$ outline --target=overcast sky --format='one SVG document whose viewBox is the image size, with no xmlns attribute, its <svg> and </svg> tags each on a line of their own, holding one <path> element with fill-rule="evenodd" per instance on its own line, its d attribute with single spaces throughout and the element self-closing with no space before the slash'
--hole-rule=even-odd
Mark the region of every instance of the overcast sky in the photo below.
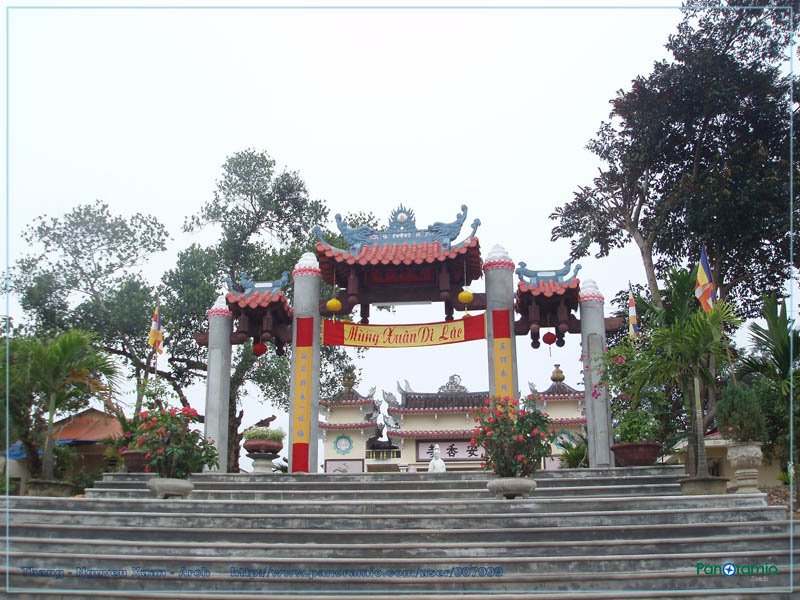
<svg viewBox="0 0 800 600">
<path fill-rule="evenodd" d="M 635 3 L 619 2 L 620 9 L 551 8 L 530 1 L 530 9 L 262 8 L 220 9 L 12 9 L 9 13 L 9 262 L 26 252 L 17 232 L 39 214 L 63 214 L 73 205 L 103 200 L 117 213 L 145 212 L 157 215 L 172 233 L 168 251 L 145 266 L 146 277 L 154 284 L 186 244 L 213 241 L 213 230 L 190 236 L 180 232 L 181 223 L 211 197 L 225 157 L 248 147 L 268 151 L 280 165 L 299 172 L 314 199 L 325 199 L 332 212 L 372 211 L 385 227 L 390 211 L 402 203 L 416 212 L 418 226 L 452 220 L 463 202 L 483 224 L 478 231 L 484 258 L 495 243 L 503 245 L 513 259 L 536 269 L 559 267 L 568 255 L 567 241 L 549 242 L 553 222 L 547 216 L 594 176 L 599 163 L 584 147 L 610 112 L 609 99 L 667 54 L 663 45 L 681 17 L 677 8 L 635 8 Z M 421 350 L 372 350 L 364 362 L 363 392 L 373 385 L 393 391 L 397 379 L 407 379 L 416 391 L 434 391 L 456 372 L 473 392 L 489 388 L 485 341 Z M 565 348 L 531 350 L 528 337 L 518 339 L 519 380 L 524 392 L 529 381 L 546 387 L 554 363 L 561 363 L 570 385 L 580 386 L 579 336 L 568 336 Z M 601 260 L 582 259 L 581 279 L 594 279 L 608 299 L 630 281 L 644 283 L 644 271 L 634 246 Z M 443 320 L 442 305 L 398 310 L 396 320 L 407 323 Z M 246 425 L 272 412 L 268 407 L 247 413 Z M 390 319 L 374 312 L 372 323 Z M 22 317 L 12 301 L 11 315 Z"/>
</svg>

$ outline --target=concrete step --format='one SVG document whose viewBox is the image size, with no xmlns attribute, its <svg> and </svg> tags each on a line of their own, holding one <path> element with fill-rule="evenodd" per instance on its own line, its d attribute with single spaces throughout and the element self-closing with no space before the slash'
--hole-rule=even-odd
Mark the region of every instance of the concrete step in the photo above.
<svg viewBox="0 0 800 600">
<path fill-rule="evenodd" d="M 789 521 L 769 521 L 720 522 L 676 524 L 609 526 L 503 527 L 480 527 L 449 529 L 392 528 L 392 544 L 424 544 L 439 545 L 444 543 L 485 544 L 513 542 L 551 544 L 555 547 L 586 542 L 605 544 L 620 543 L 642 543 L 652 539 L 664 540 L 694 538 L 734 537 L 741 539 L 767 535 L 789 540 Z M 160 539 L 200 545 L 219 540 L 230 543 L 253 544 L 280 544 L 329 545 L 343 542 L 375 546 L 376 531 L 372 529 L 319 529 L 297 528 L 268 529 L 256 527 L 204 527 L 200 528 L 162 527 L 158 530 Z M 153 541 L 153 531 L 145 527 L 119 525 L 113 518 L 101 525 L 85 525 L 74 519 L 64 524 L 36 522 L 11 524 L 10 529 L 13 538 L 57 539 L 61 540 L 78 539 L 90 536 L 92 540 Z"/>
<path fill-rule="evenodd" d="M 404 499 L 402 505 L 392 498 L 376 499 L 366 502 L 359 498 L 338 499 L 320 502 L 312 496 L 298 499 L 282 498 L 271 504 L 262 502 L 259 497 L 252 499 L 247 496 L 258 493 L 242 492 L 230 499 L 197 498 L 157 500 L 148 495 L 135 498 L 76 498 L 14 497 L 0 500 L 0 508 L 39 510 L 119 511 L 144 510 L 165 514 L 192 511 L 211 512 L 216 511 L 246 513 L 297 514 L 311 511 L 331 515 L 350 513 L 367 514 L 393 514 L 411 512 L 416 515 L 445 513 L 449 516 L 470 515 L 478 511 L 488 515 L 524 511 L 540 514 L 549 512 L 582 511 L 590 510 L 614 512 L 625 511 L 679 509 L 709 509 L 766 508 L 766 494 L 735 494 L 700 496 L 668 495 L 664 496 L 649 495 L 639 496 L 632 495 L 602 496 L 589 498 L 557 497 L 548 498 L 535 495 L 527 499 L 499 500 L 487 495 L 470 496 L 444 499 L 424 498 Z M 209 497 L 212 492 L 202 492 Z"/>
<path fill-rule="evenodd" d="M 484 485 L 478 488 L 452 489 L 435 488 L 375 489 L 300 490 L 262 483 L 243 484 L 237 489 L 218 488 L 216 484 L 205 483 L 197 485 L 191 495 L 191 499 L 240 500 L 256 500 L 270 502 L 289 500 L 305 500 L 319 502 L 327 502 L 350 499 L 398 501 L 408 499 L 438 499 L 442 500 L 481 497 L 489 498 L 494 497 Z M 534 496 L 538 498 L 579 497 L 583 498 L 606 497 L 612 494 L 630 496 L 655 495 L 681 495 L 680 487 L 677 483 L 620 486 L 542 487 L 537 487 Z M 144 488 L 131 488 L 108 487 L 102 484 L 86 490 L 86 497 L 91 498 L 113 497 L 118 498 L 145 498 L 152 497 L 152 493 Z"/>
<path fill-rule="evenodd" d="M 11 551 L 8 555 L 10 567 L 12 586 L 30 584 L 31 574 L 63 571 L 64 581 L 51 576 L 35 582 L 45 588 L 61 587 L 98 589 L 100 581 L 108 589 L 144 589 L 163 591 L 166 584 L 184 590 L 241 592 L 261 590 L 269 593 L 271 586 L 296 591 L 345 591 L 357 584 L 359 590 L 386 593 L 389 589 L 427 593 L 440 592 L 525 591 L 534 586 L 539 590 L 574 590 L 577 582 L 586 590 L 638 589 L 644 579 L 651 586 L 668 586 L 673 589 L 720 589 L 741 587 L 743 580 L 752 585 L 750 573 L 729 577 L 703 574 L 705 569 L 721 568 L 724 564 L 753 565 L 763 572 L 765 586 L 789 586 L 789 555 L 786 549 L 767 551 L 744 551 L 695 552 L 642 557 L 616 554 L 548 557 L 522 556 L 457 557 L 409 559 L 377 557 L 368 558 L 264 557 L 254 555 L 244 559 L 222 557 L 101 555 L 96 553 L 69 555 L 58 553 L 27 553 Z"/>
<path fill-rule="evenodd" d="M 290 598 L 448 598 L 454 600 L 544 598 L 706 598 L 789 597 L 789 562 L 800 562 L 789 554 L 789 525 L 784 508 L 766 506 L 765 495 L 681 496 L 677 487 L 682 467 L 630 468 L 537 472 L 538 488 L 531 499 L 510 501 L 491 498 L 484 486 L 492 476 L 484 473 L 316 475 L 197 474 L 193 479 L 197 488 L 189 500 L 155 500 L 144 491 L 147 475 L 107 475 L 85 499 L 13 498 L 0 502 L 9 519 L 8 559 L 0 573 L 10 575 L 11 597 L 50 598 Z M 724 563 L 777 568 L 777 573 L 725 577 L 718 573 Z M 800 545 L 796 531 L 793 548 Z M 718 574 L 703 573 L 705 566 Z"/>
<path fill-rule="evenodd" d="M 790 596 L 789 588 L 771 587 L 763 583 L 755 587 L 730 588 L 726 590 L 692 589 L 679 590 L 671 589 L 658 590 L 558 591 L 558 600 L 672 600 L 686 598 L 702 598 L 706 600 L 787 600 Z M 274 586 L 270 588 L 269 598 L 301 598 L 305 600 L 329 600 L 333 598 L 368 598 L 372 600 L 419 600 L 423 598 L 435 598 L 439 600 L 510 600 L 551 599 L 554 595 L 552 591 L 533 588 L 523 593 L 482 591 L 478 593 L 440 592 L 423 596 L 395 591 L 385 594 L 365 592 L 352 588 L 345 594 L 334 594 L 324 591 L 317 593 L 310 591 L 299 596 L 296 592 L 277 590 Z M 17 591 L 9 596 L 21 600 L 58 600 L 135 599 L 174 600 L 178 598 L 190 598 L 194 600 L 220 600 L 220 594 L 178 590 L 169 592 L 137 591 L 130 590 L 119 592 L 100 590 L 65 590 L 52 594 L 36 589 L 29 592 Z M 265 600 L 264 592 L 246 593 L 236 593 L 235 600 Z"/>
<path fill-rule="evenodd" d="M 474 528 L 476 524 L 489 528 L 588 526 L 623 527 L 646 524 L 657 525 L 673 523 L 715 523 L 780 520 L 785 516 L 785 511 L 763 507 L 746 510 L 715 509 L 711 510 L 692 509 L 668 510 L 558 512 L 543 514 L 524 512 L 512 512 L 502 515 L 489 515 L 479 512 L 456 517 L 445 514 L 430 514 L 418 515 L 405 513 L 385 514 L 370 514 L 348 513 L 332 515 L 308 512 L 289 515 L 222 513 L 204 513 L 196 512 L 163 515 L 155 512 L 116 512 L 100 513 L 80 511 L 50 511 L 45 515 L 38 511 L 8 511 L 12 524 L 39 522 L 44 518 L 46 523 L 66 525 L 76 519 L 84 525 L 103 526 L 111 522 L 131 527 L 137 526 L 158 529 L 167 527 L 214 528 L 319 529 L 347 530 L 365 528 L 392 530 L 397 528 L 424 529 L 440 529 Z"/>
<path fill-rule="evenodd" d="M 644 539 L 619 539 L 623 533 L 611 530 L 605 539 L 519 541 L 485 541 L 478 535 L 471 541 L 433 541 L 423 539 L 413 542 L 394 542 L 388 546 L 376 549 L 374 541 L 364 540 L 339 542 L 316 540 L 314 547 L 315 558 L 366 558 L 378 556 L 386 558 L 432 558 L 505 556 L 551 556 L 556 552 L 562 556 L 579 556 L 611 552 L 619 555 L 658 556 L 677 553 L 733 551 L 738 552 L 768 550 L 785 546 L 788 541 L 787 531 L 751 533 L 745 540 L 739 535 L 712 535 L 685 537 L 651 537 Z M 314 538 L 307 536 L 303 542 L 276 542 L 270 539 L 254 540 L 248 543 L 223 541 L 209 541 L 199 544 L 195 541 L 182 541 L 167 537 L 157 540 L 125 540 L 120 537 L 104 539 L 72 537 L 59 542 L 59 552 L 66 554 L 131 555 L 145 556 L 150 555 L 232 557 L 242 558 L 252 556 L 254 552 L 261 557 L 291 557 L 301 555 L 308 550 L 308 545 Z M 46 538 L 23 536 L 15 533 L 11 548 L 16 552 L 33 553 L 41 551 Z M 800 541 L 800 532 L 795 532 L 795 545 Z"/>
</svg>

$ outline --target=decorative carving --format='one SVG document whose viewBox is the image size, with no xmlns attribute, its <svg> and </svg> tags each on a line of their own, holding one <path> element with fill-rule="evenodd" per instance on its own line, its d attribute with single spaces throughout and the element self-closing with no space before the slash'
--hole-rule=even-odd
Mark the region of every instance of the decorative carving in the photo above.
<svg viewBox="0 0 800 600">
<path fill-rule="evenodd" d="M 436 222 L 428 226 L 427 230 L 436 238 L 441 241 L 445 245 L 444 240 L 447 240 L 446 246 L 449 247 L 451 242 L 459 235 L 462 226 L 467 217 L 467 205 L 461 205 L 461 212 L 456 215 L 456 220 L 451 223 Z"/>
<path fill-rule="evenodd" d="M 389 223 L 386 230 L 380 231 L 368 226 L 350 227 L 344 220 L 341 214 L 335 215 L 336 224 L 343 237 L 350 246 L 348 252 L 352 255 L 357 255 L 365 245 L 373 245 L 382 246 L 406 243 L 410 244 L 433 243 L 438 242 L 447 250 L 451 249 L 453 241 L 457 238 L 466 219 L 468 210 L 466 205 L 461 205 L 461 211 L 456 216 L 455 221 L 448 223 L 436 222 L 424 229 L 417 229 L 414 212 L 401 204 L 390 215 Z M 317 238 L 323 243 L 327 244 L 323 237 L 322 229 L 318 226 L 313 229 Z M 472 231 L 469 239 L 475 236 L 477 229 L 481 223 L 479 219 L 475 219 L 472 224 Z"/>
<path fill-rule="evenodd" d="M 248 296 L 257 291 L 267 291 L 272 292 L 279 291 L 289 283 L 289 271 L 283 271 L 280 279 L 266 282 L 253 282 L 244 271 L 239 273 L 239 280 L 240 284 L 243 289 L 243 293 Z M 226 281 L 229 291 L 235 292 L 234 286 L 230 276 L 226 276 Z"/>
<path fill-rule="evenodd" d="M 562 283 L 575 278 L 582 267 L 580 264 L 576 264 L 574 270 L 570 276 L 569 272 L 573 262 L 570 258 L 563 263 L 564 267 L 560 269 L 550 270 L 529 270 L 526 263 L 522 261 L 518 263 L 519 267 L 514 271 L 518 276 L 519 280 L 535 287 L 544 282 L 553 282 Z"/>
<path fill-rule="evenodd" d="M 456 374 L 454 374 L 449 377 L 448 382 L 444 385 L 439 387 L 439 393 L 467 393 L 468 389 L 464 386 L 460 384 L 462 380 L 460 376 Z"/>
<path fill-rule="evenodd" d="M 377 231 L 367 225 L 352 228 L 343 220 L 342 215 L 337 213 L 335 216 L 336 223 L 339 230 L 344 238 L 351 246 L 351 254 L 357 254 L 363 245 L 367 245 L 372 241 Z"/>
</svg>

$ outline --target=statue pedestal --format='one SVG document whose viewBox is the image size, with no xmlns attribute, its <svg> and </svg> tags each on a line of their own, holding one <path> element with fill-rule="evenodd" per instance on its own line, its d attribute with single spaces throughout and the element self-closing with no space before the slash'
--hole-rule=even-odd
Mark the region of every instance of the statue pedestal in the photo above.
<svg viewBox="0 0 800 600">
<path fill-rule="evenodd" d="M 247 457 L 253 459 L 253 473 L 272 473 L 272 462 L 280 456 L 276 453 L 267 453 L 255 452 L 246 454 Z"/>
</svg>

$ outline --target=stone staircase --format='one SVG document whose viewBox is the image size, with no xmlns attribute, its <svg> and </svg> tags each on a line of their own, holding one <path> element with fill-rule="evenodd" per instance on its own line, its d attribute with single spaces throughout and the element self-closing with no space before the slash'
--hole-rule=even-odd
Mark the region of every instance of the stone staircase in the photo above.
<svg viewBox="0 0 800 600">
<path fill-rule="evenodd" d="M 382 473 L 351 475 L 291 475 L 201 474 L 194 476 L 195 489 L 188 500 L 154 500 L 144 488 L 147 475 L 106 474 L 83 498 L 7 498 L 9 530 L 7 573 L 10 597 L 21 598 L 384 598 L 491 599 L 552 598 L 790 598 L 790 564 L 797 563 L 798 551 L 790 561 L 790 528 L 784 508 L 767 507 L 764 495 L 682 496 L 677 481 L 682 475 L 681 467 L 568 470 L 537 472 L 538 487 L 530 499 L 497 500 L 485 489 L 489 477 L 482 473 Z M 720 572 L 726 562 L 738 566 L 741 572 L 728 577 Z M 800 540 L 795 531 L 794 549 Z"/>
</svg>

